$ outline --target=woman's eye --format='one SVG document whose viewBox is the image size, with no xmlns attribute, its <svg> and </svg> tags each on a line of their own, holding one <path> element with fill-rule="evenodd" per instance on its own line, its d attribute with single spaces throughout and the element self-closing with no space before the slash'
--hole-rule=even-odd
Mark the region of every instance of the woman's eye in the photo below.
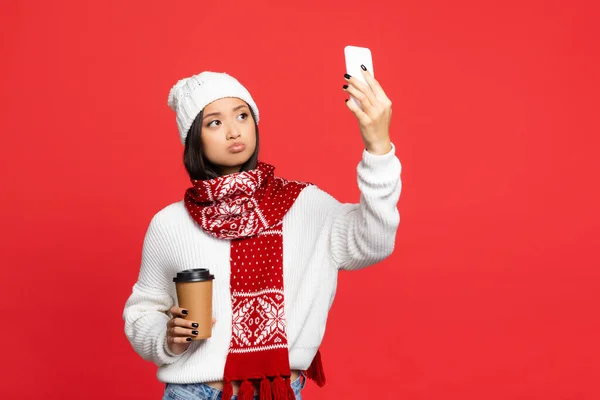
<svg viewBox="0 0 600 400">
<path fill-rule="evenodd" d="M 220 121 L 219 120 L 216 120 L 212 121 L 206 126 L 211 127 L 220 125 Z"/>
<path fill-rule="evenodd" d="M 248 118 L 248 114 L 247 113 L 243 113 L 239 115 L 238 118 L 241 118 L 239 119 L 244 120 Z"/>
</svg>

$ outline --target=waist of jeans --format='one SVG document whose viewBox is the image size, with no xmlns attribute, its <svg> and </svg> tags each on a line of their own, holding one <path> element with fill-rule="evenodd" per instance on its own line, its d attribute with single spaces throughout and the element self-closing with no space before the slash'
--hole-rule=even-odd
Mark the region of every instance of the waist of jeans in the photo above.
<svg viewBox="0 0 600 400">
<path fill-rule="evenodd" d="M 178 387 L 176 386 L 184 387 L 193 392 L 200 392 L 209 397 L 210 398 L 218 398 L 218 396 L 222 394 L 222 390 L 211 386 L 206 383 L 177 384 L 168 383 L 166 385 L 166 390 L 170 387 Z M 307 378 L 304 372 L 301 372 L 299 377 L 290 383 L 290 385 L 295 395 L 298 396 L 304 387 L 306 383 Z M 259 394 L 255 387 L 255 395 Z"/>
</svg>

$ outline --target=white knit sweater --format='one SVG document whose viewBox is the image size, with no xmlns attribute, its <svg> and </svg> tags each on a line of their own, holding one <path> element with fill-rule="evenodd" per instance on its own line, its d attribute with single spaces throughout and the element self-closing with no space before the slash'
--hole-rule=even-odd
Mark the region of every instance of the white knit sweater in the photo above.
<svg viewBox="0 0 600 400">
<path fill-rule="evenodd" d="M 123 312 L 126 336 L 138 354 L 159 366 L 157 375 L 159 382 L 190 383 L 222 380 L 232 332 L 232 314 L 230 292 L 230 242 L 206 234 L 189 215 L 182 201 L 168 206 L 156 214 L 150 224 L 144 240 L 140 273 Z M 399 220 L 397 205 L 401 190 L 401 165 L 393 149 L 386 155 L 374 155 L 364 151 L 357 168 L 360 193 L 360 204 L 342 204 L 316 186 L 309 186 L 302 191 L 293 206 L 283 218 L 283 254 L 285 311 L 290 364 L 290 368 L 304 370 L 308 368 L 323 339 L 328 313 L 335 295 L 338 269 L 354 270 L 374 264 L 388 257 L 393 251 Z M 215 275 L 213 297 L 213 314 L 216 321 L 211 338 L 201 341 L 194 341 L 182 355 L 171 355 L 166 345 L 166 324 L 171 317 L 168 311 L 176 302 L 175 284 L 171 281 L 179 270 L 206 267 Z"/>
</svg>

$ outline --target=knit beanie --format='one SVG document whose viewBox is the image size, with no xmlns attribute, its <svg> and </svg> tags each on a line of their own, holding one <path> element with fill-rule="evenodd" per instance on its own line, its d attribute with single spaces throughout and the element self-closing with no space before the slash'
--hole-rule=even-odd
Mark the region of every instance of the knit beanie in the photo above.
<svg viewBox="0 0 600 400">
<path fill-rule="evenodd" d="M 246 102 L 253 112 L 257 124 L 259 120 L 259 114 L 258 109 L 248 90 L 237 80 L 228 74 L 206 71 L 196 75 L 182 79 L 175 84 L 170 91 L 168 99 L 168 105 L 176 114 L 176 119 L 182 144 L 185 144 L 186 137 L 193 122 L 200 112 L 209 104 L 219 99 L 226 98 L 238 98 Z"/>
</svg>

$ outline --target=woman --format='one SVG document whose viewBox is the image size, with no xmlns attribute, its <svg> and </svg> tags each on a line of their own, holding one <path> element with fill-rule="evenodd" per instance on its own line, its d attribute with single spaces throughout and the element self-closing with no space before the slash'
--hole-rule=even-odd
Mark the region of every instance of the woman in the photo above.
<svg viewBox="0 0 600 400">
<path fill-rule="evenodd" d="M 363 66 L 363 74 L 368 84 L 346 74 L 343 90 L 360 101 L 360 107 L 346 100 L 347 108 L 357 117 L 365 147 L 357 171 L 361 196 L 359 204 L 342 204 L 314 185 L 276 177 L 272 166 L 259 161 L 258 109 L 249 92 L 234 78 L 224 73 L 205 72 L 179 81 L 170 91 L 168 104 L 175 112 L 181 141 L 185 145 L 184 162 L 192 183 L 183 200 L 167 206 L 153 217 L 145 237 L 140 272 L 124 310 L 125 332 L 136 352 L 158 365 L 158 379 L 166 384 L 164 399 L 299 399 L 307 377 L 322 386 L 325 382 L 319 349 L 336 288 L 338 269 L 354 270 L 377 263 L 392 254 L 399 220 L 397 205 L 401 189 L 401 166 L 389 137 L 391 103 L 379 84 Z M 186 319 L 187 310 L 177 307 L 173 278 L 180 270 L 206 267 L 215 275 L 213 297 L 213 334 L 209 339 L 192 341 L 198 323 Z"/>
</svg>

